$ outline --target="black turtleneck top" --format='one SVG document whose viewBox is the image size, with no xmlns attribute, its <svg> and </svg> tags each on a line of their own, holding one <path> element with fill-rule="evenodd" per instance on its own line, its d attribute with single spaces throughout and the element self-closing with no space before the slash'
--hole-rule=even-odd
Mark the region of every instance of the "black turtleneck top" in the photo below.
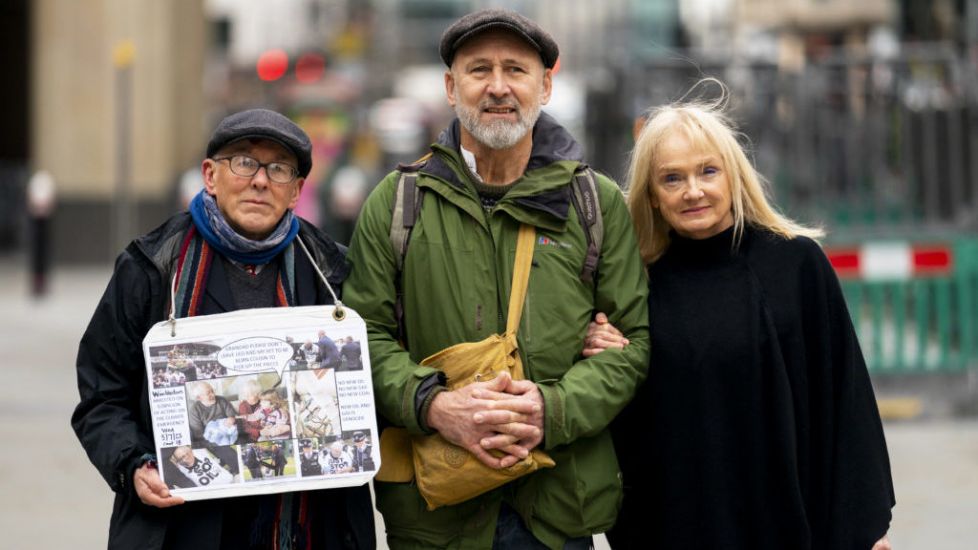
<svg viewBox="0 0 978 550">
<path fill-rule="evenodd" d="M 691 549 L 869 549 L 888 529 L 894 499 L 888 457 L 872 387 L 837 278 L 818 244 L 807 238 L 786 239 L 748 226 L 738 247 L 733 245 L 733 228 L 708 239 L 694 240 L 674 235 L 666 254 L 649 266 L 652 349 L 648 379 L 612 426 L 625 486 L 623 509 L 609 538 L 614 548 Z"/>
</svg>

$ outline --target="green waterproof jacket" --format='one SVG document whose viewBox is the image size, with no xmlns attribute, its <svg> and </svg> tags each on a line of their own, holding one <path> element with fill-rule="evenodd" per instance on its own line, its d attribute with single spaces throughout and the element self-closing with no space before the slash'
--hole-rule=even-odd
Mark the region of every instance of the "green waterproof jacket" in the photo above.
<svg viewBox="0 0 978 550">
<path fill-rule="evenodd" d="M 359 219 L 348 256 L 353 268 L 344 288 L 345 301 L 366 319 L 377 408 L 384 421 L 422 433 L 414 406 L 419 383 L 437 372 L 417 362 L 455 343 L 479 341 L 504 329 L 519 224 L 534 224 L 537 234 L 532 268 L 518 338 L 526 376 L 538 384 L 545 402 L 544 448 L 556 462 L 556 468 L 541 470 L 472 500 L 429 512 L 414 483 L 375 483 L 377 506 L 383 514 L 392 548 L 490 548 L 500 504 L 504 500 L 517 510 L 535 536 L 552 548 L 561 548 L 566 538 L 600 533 L 613 526 L 621 501 L 621 478 L 607 425 L 626 404 L 647 372 L 649 348 L 646 281 L 630 220 L 620 189 L 609 179 L 598 175 L 599 198 L 604 222 L 604 239 L 595 283 L 584 283 L 579 276 L 585 257 L 586 237 L 570 202 L 572 174 L 580 162 L 580 146 L 554 120 L 543 114 L 533 131 L 534 148 L 525 175 L 487 214 L 470 182 L 471 175 L 459 153 L 457 120 L 432 147 L 433 155 L 421 168 L 416 184 L 425 190 L 421 211 L 410 240 L 402 276 L 407 352 L 398 343 L 394 307 L 397 270 L 389 234 L 398 173 L 389 174 L 368 198 Z M 624 350 L 610 350 L 586 360 L 581 354 L 588 324 L 596 311 L 604 311 L 631 341 Z"/>
</svg>

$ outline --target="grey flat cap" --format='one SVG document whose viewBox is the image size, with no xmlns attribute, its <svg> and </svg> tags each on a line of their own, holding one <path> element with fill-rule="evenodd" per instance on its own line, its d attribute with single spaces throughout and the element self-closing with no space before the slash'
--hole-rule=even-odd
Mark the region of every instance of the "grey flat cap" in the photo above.
<svg viewBox="0 0 978 550">
<path fill-rule="evenodd" d="M 463 42 L 479 33 L 492 29 L 506 30 L 515 33 L 538 51 L 545 67 L 549 69 L 553 68 L 559 56 L 558 46 L 551 36 L 533 21 L 516 12 L 503 9 L 485 9 L 465 15 L 453 23 L 442 35 L 439 50 L 440 55 L 445 64 L 450 67 L 456 52 Z"/>
<path fill-rule="evenodd" d="M 229 115 L 221 121 L 211 137 L 206 150 L 206 156 L 211 157 L 225 146 L 242 139 L 266 139 L 274 141 L 291 151 L 297 158 L 299 176 L 304 178 L 309 174 L 312 165 L 311 154 L 311 142 L 307 134 L 291 120 L 276 112 L 265 109 L 252 109 Z"/>
</svg>

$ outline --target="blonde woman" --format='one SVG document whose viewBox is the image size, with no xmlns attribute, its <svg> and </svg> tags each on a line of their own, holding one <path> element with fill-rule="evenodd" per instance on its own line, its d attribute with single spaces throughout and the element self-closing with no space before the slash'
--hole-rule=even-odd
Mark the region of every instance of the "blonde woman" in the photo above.
<svg viewBox="0 0 978 550">
<path fill-rule="evenodd" d="M 650 278 L 651 361 L 648 378 L 612 427 L 625 485 L 623 508 L 609 538 L 614 548 L 830 549 L 884 549 L 894 501 L 888 455 L 869 377 L 835 273 L 815 240 L 822 232 L 799 224 L 779 213 L 766 199 L 763 180 L 751 164 L 720 104 L 681 103 L 655 109 L 638 135 L 630 166 L 629 207 Z M 594 354 L 604 341 L 601 325 L 593 325 L 586 354 Z"/>
</svg>

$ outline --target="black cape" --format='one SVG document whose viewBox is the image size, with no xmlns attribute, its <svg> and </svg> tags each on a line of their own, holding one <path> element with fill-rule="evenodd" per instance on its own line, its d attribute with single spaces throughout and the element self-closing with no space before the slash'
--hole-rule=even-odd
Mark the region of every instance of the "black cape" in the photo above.
<svg viewBox="0 0 978 550">
<path fill-rule="evenodd" d="M 808 238 L 784 239 L 762 230 L 747 227 L 737 250 L 732 247 L 733 228 L 703 241 L 672 236 L 672 244 L 660 260 L 651 265 L 649 301 L 652 349 L 648 379 L 612 427 L 625 485 L 623 508 L 609 539 L 614 548 L 851 549 L 868 550 L 888 530 L 894 498 L 889 462 L 882 427 L 867 369 L 834 271 L 818 245 Z"/>
</svg>

